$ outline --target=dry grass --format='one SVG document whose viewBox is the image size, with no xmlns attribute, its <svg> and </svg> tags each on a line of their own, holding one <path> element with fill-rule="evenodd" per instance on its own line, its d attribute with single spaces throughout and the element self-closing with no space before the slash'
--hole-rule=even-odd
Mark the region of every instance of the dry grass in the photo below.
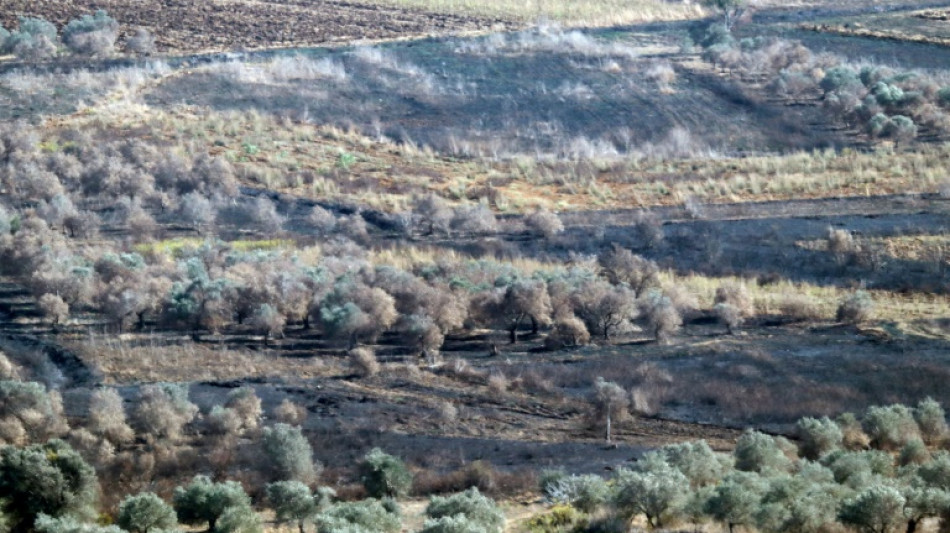
<svg viewBox="0 0 950 533">
<path fill-rule="evenodd" d="M 124 383 L 165 381 L 178 382 L 231 380 L 255 376 L 264 377 L 296 376 L 303 379 L 340 373 L 337 365 L 324 359 L 282 357 L 264 351 L 260 352 L 232 348 L 225 344 L 213 346 L 186 341 L 174 344 L 135 345 L 114 337 L 91 337 L 69 343 L 69 347 L 77 352 L 83 360 L 99 369 L 105 377 L 105 382 L 113 384 Z"/>
<path fill-rule="evenodd" d="M 371 0 L 380 4 L 421 9 L 437 12 L 489 17 L 509 20 L 530 21 L 545 18 L 573 26 L 609 26 L 639 22 L 670 20 L 680 20 L 699 17 L 705 13 L 698 4 L 664 2 L 659 0 L 530 0 L 526 2 L 486 0 Z"/>
</svg>

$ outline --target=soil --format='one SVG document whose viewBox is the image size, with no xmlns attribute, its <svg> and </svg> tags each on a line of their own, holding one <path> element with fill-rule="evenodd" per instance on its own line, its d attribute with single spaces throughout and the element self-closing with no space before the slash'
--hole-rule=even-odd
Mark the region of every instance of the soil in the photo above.
<svg viewBox="0 0 950 533">
<path fill-rule="evenodd" d="M 0 24 L 8 28 L 16 27 L 18 16 L 41 16 L 61 27 L 71 20 L 103 8 L 121 24 L 121 42 L 139 27 L 147 28 L 155 37 L 159 52 L 188 52 L 296 46 L 362 40 L 388 39 L 439 33 L 482 30 L 502 21 L 439 13 L 432 13 L 354 2 L 319 0 L 81 0 L 74 1 L 51 0 L 1 0 L 0 5 Z"/>
</svg>

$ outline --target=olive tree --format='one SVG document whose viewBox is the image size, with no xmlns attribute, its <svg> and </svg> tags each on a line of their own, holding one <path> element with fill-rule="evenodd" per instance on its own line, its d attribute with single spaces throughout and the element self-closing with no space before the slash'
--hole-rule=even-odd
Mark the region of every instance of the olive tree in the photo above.
<svg viewBox="0 0 950 533">
<path fill-rule="evenodd" d="M 599 376 L 595 382 L 591 400 L 594 408 L 593 419 L 598 423 L 603 423 L 605 430 L 605 440 L 607 444 L 611 442 L 613 422 L 625 419 L 629 413 L 629 399 L 623 388 L 615 383 L 606 381 Z"/>
<path fill-rule="evenodd" d="M 412 484 L 412 475 L 404 463 L 398 458 L 387 454 L 377 447 L 365 455 L 359 466 L 359 470 L 362 482 L 369 495 L 377 498 L 406 496 Z"/>
<path fill-rule="evenodd" d="M 209 531 L 216 533 L 218 520 L 231 508 L 250 508 L 251 501 L 240 484 L 231 480 L 215 484 L 206 476 L 200 475 L 195 477 L 187 487 L 177 487 L 174 492 L 173 501 L 173 506 L 181 523 L 195 525 L 208 524 Z"/>
<path fill-rule="evenodd" d="M 940 403 L 929 397 L 919 402 L 914 411 L 914 416 L 924 441 L 933 444 L 937 444 L 945 440 L 950 432 L 946 420 L 946 414 Z"/>
<path fill-rule="evenodd" d="M 166 531 L 175 529 L 177 525 L 177 515 L 171 506 L 152 492 L 145 492 L 125 498 L 120 504 L 117 520 L 117 525 L 130 533 L 149 533 L 154 530 Z"/>
<path fill-rule="evenodd" d="M 318 472 L 312 458 L 313 452 L 309 443 L 299 427 L 278 423 L 273 426 L 264 428 L 261 437 L 265 470 L 267 470 L 272 478 L 279 480 L 295 480 L 307 483 L 313 482 Z"/>
<path fill-rule="evenodd" d="M 906 499 L 897 488 L 885 485 L 876 485 L 866 489 L 854 497 L 844 502 L 838 514 L 839 520 L 843 523 L 854 527 L 863 533 L 887 533 L 896 529 L 900 524 L 905 523 L 904 509 L 906 504 Z"/>
<path fill-rule="evenodd" d="M 690 482 L 683 473 L 669 465 L 660 455 L 654 453 L 647 456 L 638 464 L 635 470 L 619 469 L 614 480 L 615 488 L 613 503 L 620 515 L 628 520 L 640 514 L 644 515 L 651 528 L 663 527 L 664 522 L 680 513 L 690 491 Z"/>
<path fill-rule="evenodd" d="M 0 449 L 0 501 L 3 507 L 3 512 L 9 519 L 12 531 L 29 531 L 40 514 L 48 515 L 54 518 L 69 516 L 88 518 L 95 516 L 95 504 L 97 500 L 98 483 L 95 471 L 85 460 L 64 441 L 53 439 L 44 444 L 38 444 L 22 448 L 7 446 Z"/>
<path fill-rule="evenodd" d="M 329 503 L 329 498 L 332 493 L 332 489 L 326 489 L 314 495 L 308 486 L 299 481 L 279 481 L 267 485 L 266 494 L 279 522 L 296 522 L 300 533 L 304 533 L 304 523 L 313 517 L 318 511 Z"/>
<path fill-rule="evenodd" d="M 806 417 L 799 420 L 797 424 L 797 433 L 799 438 L 801 455 L 805 458 L 813 460 L 817 459 L 832 451 L 840 448 L 843 441 L 843 434 L 839 426 L 827 417 L 819 419 Z"/>
<path fill-rule="evenodd" d="M 735 471 L 726 476 L 723 480 L 715 489 L 705 506 L 706 512 L 715 519 L 727 524 L 731 533 L 736 525 L 749 525 L 754 523 L 756 513 L 759 509 L 762 496 L 767 488 L 765 481 L 757 473 L 739 471 Z"/>
<path fill-rule="evenodd" d="M 786 471 L 792 466 L 790 461 L 773 437 L 757 431 L 750 430 L 743 433 L 737 441 L 734 453 L 736 470 L 758 472 L 779 471 Z"/>
</svg>

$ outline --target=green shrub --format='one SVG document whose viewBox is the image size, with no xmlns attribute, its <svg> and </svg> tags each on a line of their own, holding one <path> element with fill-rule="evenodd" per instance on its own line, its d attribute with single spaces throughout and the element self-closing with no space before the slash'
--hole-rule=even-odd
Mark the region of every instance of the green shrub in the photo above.
<svg viewBox="0 0 950 533">
<path fill-rule="evenodd" d="M 263 524 L 261 518 L 250 506 L 231 506 L 223 512 L 218 520 L 214 531 L 217 533 L 263 533 Z"/>
<path fill-rule="evenodd" d="M 123 533 L 123 530 L 115 526 L 103 526 L 95 524 L 82 522 L 74 517 L 66 517 L 54 518 L 48 515 L 42 514 L 37 517 L 35 522 L 34 529 L 37 533 Z"/>
<path fill-rule="evenodd" d="M 46 59 L 56 54 L 58 38 L 56 27 L 49 22 L 42 18 L 20 17 L 18 29 L 7 36 L 3 46 L 3 52 L 12 53 L 21 59 L 28 60 Z"/>
<path fill-rule="evenodd" d="M 112 52 L 118 35 L 118 23 L 103 10 L 99 10 L 93 15 L 87 15 L 69 22 L 63 31 L 63 42 L 73 53 L 92 56 L 101 55 L 106 55 Z"/>
<path fill-rule="evenodd" d="M 553 506 L 548 512 L 533 517 L 527 521 L 526 526 L 527 530 L 531 533 L 557 533 L 573 531 L 583 528 L 587 521 L 583 514 L 571 506 L 562 504 Z"/>
<path fill-rule="evenodd" d="M 317 516 L 315 521 L 318 533 L 394 533 L 400 530 L 401 526 L 398 513 L 393 512 L 377 500 L 367 500 L 360 502 L 347 502 L 335 504 Z"/>
<path fill-rule="evenodd" d="M 387 497 L 400 497 L 407 495 L 412 483 L 412 475 L 404 463 L 399 459 L 384 452 L 376 447 L 366 455 L 360 465 L 360 471 L 362 482 L 369 495 L 376 498 Z"/>
<path fill-rule="evenodd" d="M 942 442 L 948 436 L 948 428 L 945 411 L 939 403 L 929 397 L 919 402 L 914 412 L 914 417 L 918 425 L 921 435 L 925 442 L 935 444 Z"/>
<path fill-rule="evenodd" d="M 550 501 L 568 504 L 586 513 L 591 513 L 608 501 L 610 490 L 605 480 L 597 475 L 574 475 L 570 476 L 564 476 L 553 482 L 546 484 L 545 495 Z"/>
<path fill-rule="evenodd" d="M 217 522 L 227 510 L 233 507 L 251 507 L 251 501 L 240 484 L 233 481 L 214 483 L 206 476 L 199 475 L 186 487 L 177 487 L 174 492 L 173 505 L 181 523 L 196 525 L 207 523 L 209 531 L 216 531 Z"/>
<path fill-rule="evenodd" d="M 683 473 L 690 481 L 691 486 L 696 487 L 717 483 L 731 467 L 728 456 L 721 454 L 716 454 L 709 446 L 705 440 L 694 441 L 668 445 L 658 449 L 668 464 Z"/>
<path fill-rule="evenodd" d="M 481 525 L 486 533 L 502 533 L 505 522 L 504 515 L 493 500 L 482 495 L 477 488 L 472 488 L 467 491 L 446 497 L 433 497 L 426 509 L 426 515 L 432 519 L 462 515 L 474 523 Z"/>
<path fill-rule="evenodd" d="M 463 515 L 456 515 L 452 516 L 447 516 L 435 519 L 427 519 L 420 533 L 490 533 L 485 527 Z"/>
<path fill-rule="evenodd" d="M 876 447 L 882 449 L 898 449 L 912 439 L 920 437 L 919 429 L 913 415 L 913 411 L 906 406 L 899 404 L 894 404 L 889 406 L 873 406 L 868 409 L 863 420 L 864 429 Z"/>
</svg>

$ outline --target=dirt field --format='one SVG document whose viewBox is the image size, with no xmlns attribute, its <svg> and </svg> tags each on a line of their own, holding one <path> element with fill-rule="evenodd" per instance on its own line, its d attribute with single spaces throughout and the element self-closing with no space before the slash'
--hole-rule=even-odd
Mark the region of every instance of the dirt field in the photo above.
<svg viewBox="0 0 950 533">
<path fill-rule="evenodd" d="M 120 24 L 126 36 L 136 27 L 144 27 L 155 35 L 159 52 L 190 52 L 281 47 L 333 43 L 360 40 L 390 39 L 443 33 L 484 30 L 504 21 L 461 15 L 423 12 L 416 10 L 359 3 L 316 0 L 266 0 L 262 1 L 210 0 L 196 2 L 173 0 L 121 0 L 64 2 L 60 0 L 2 0 L 0 4 L 0 24 L 8 28 L 16 27 L 17 16 L 43 16 L 60 27 L 69 21 L 99 9 L 106 9 Z"/>
</svg>

